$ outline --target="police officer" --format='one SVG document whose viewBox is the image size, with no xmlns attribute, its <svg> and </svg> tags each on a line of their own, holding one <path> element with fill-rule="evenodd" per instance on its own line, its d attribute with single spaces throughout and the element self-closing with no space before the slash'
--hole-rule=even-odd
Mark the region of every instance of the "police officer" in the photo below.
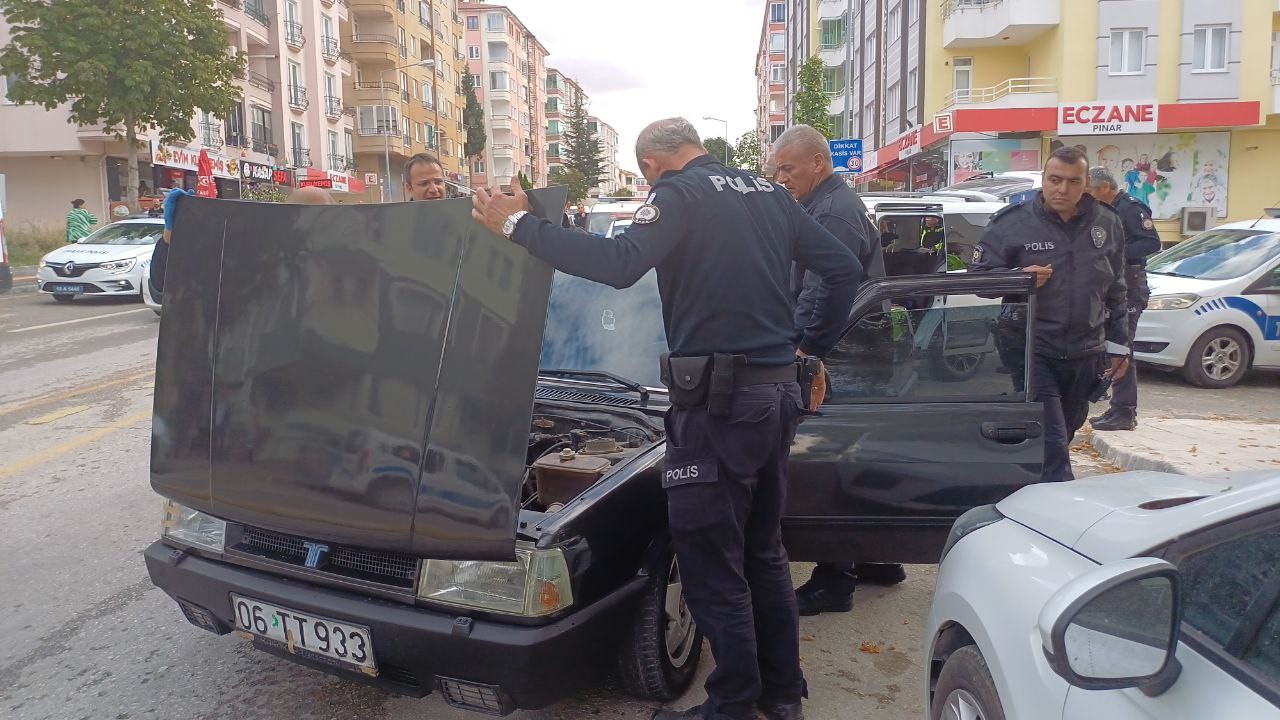
<svg viewBox="0 0 1280 720">
<path fill-rule="evenodd" d="M 883 252 L 878 231 L 869 218 L 865 204 L 834 170 L 829 144 L 823 135 L 809 125 L 796 125 L 786 130 L 775 140 L 768 164 L 777 180 L 799 200 L 805 211 L 851 250 L 864 268 L 868 279 L 885 275 Z M 859 581 L 888 585 L 896 584 L 906 578 L 900 564 L 825 562 L 817 564 L 809 580 L 796 589 L 799 612 L 803 617 L 825 612 L 844 612 L 852 609 L 854 589 Z M 798 333 L 803 333 L 821 313 L 830 291 L 818 275 L 797 263 L 793 269 L 791 289 L 796 302 L 795 321 Z M 815 408 L 820 404 L 826 387 L 824 381 L 816 390 L 809 407 Z"/>
<path fill-rule="evenodd" d="M 1029 399 L 1044 403 L 1045 447 L 1042 481 L 1073 480 L 1068 445 L 1088 414 L 1088 399 L 1105 373 L 1116 380 L 1128 370 L 1128 329 L 1125 315 L 1126 289 L 1124 278 L 1124 227 L 1114 209 L 1085 192 L 1088 164 L 1086 156 L 1076 148 L 1063 147 L 1052 153 L 1044 169 L 1042 190 L 1031 200 L 1004 208 L 991 217 L 969 265 L 971 271 L 1018 269 L 1035 274 L 1038 289 Z"/>
<path fill-rule="evenodd" d="M 1113 207 L 1121 217 L 1125 232 L 1125 277 L 1128 294 L 1127 303 L 1128 328 L 1131 341 L 1136 337 L 1136 329 L 1141 313 L 1146 309 L 1150 296 L 1145 269 L 1147 258 L 1160 250 L 1160 238 L 1153 225 L 1150 207 L 1118 188 L 1116 179 L 1108 167 L 1094 166 L 1089 170 L 1089 193 Z M 1136 428 L 1137 386 L 1137 369 L 1131 367 L 1130 371 L 1113 383 L 1110 407 L 1103 415 L 1090 418 L 1092 428 L 1099 431 L 1132 430 Z M 1129 356 L 1132 361 L 1132 345 Z"/>
<path fill-rule="evenodd" d="M 789 195 L 765 180 L 726 166 L 706 152 L 692 124 L 680 117 L 653 122 L 640 133 L 635 147 L 639 166 L 653 189 L 629 228 L 608 240 L 527 215 L 528 200 L 517 186 L 512 196 L 475 193 L 473 216 L 490 229 L 503 234 L 560 270 L 622 289 L 636 282 L 651 268 L 656 268 L 670 357 L 663 373 L 677 372 L 669 383 L 673 405 L 667 416 L 667 456 L 663 476 L 671 535 L 682 570 L 684 596 L 699 628 L 707 635 L 717 662 L 706 683 L 707 702 L 683 712 L 660 710 L 654 718 L 754 719 L 757 705 L 770 719 L 802 719 L 800 700 L 806 690 L 799 663 L 797 608 L 779 525 L 786 494 L 787 460 L 802 404 L 796 377 L 796 353 L 821 356 L 837 342 L 863 272 L 855 255 L 807 215 Z M 793 260 L 817 272 L 830 287 L 827 303 L 795 347 L 789 280 Z"/>
</svg>

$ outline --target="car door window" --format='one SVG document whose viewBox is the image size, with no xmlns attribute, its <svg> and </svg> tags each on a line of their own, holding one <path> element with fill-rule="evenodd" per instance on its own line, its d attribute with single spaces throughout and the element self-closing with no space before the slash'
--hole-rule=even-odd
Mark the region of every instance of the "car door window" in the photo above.
<svg viewBox="0 0 1280 720">
<path fill-rule="evenodd" d="M 1184 581 L 1184 622 L 1228 650 L 1243 644 L 1238 634 L 1243 632 L 1251 640 L 1256 629 L 1256 618 L 1260 617 L 1257 602 L 1269 603 L 1275 600 L 1275 584 L 1280 578 L 1280 527 L 1272 527 L 1229 538 L 1211 546 L 1188 554 L 1178 562 Z M 1269 652 L 1274 659 L 1276 650 L 1273 642 Z M 1267 652 L 1266 648 L 1260 648 L 1259 653 Z"/>
<path fill-rule="evenodd" d="M 979 240 L 990 218 L 990 212 L 958 212 L 944 215 L 945 238 L 948 270 L 964 269 L 968 260 L 972 257 L 974 247 Z"/>
<path fill-rule="evenodd" d="M 1262 627 L 1255 641 L 1246 653 L 1243 659 L 1251 666 L 1267 677 L 1273 682 L 1280 684 L 1280 603 L 1271 610 L 1266 622 Z"/>
<path fill-rule="evenodd" d="M 945 253 L 940 251 L 939 245 L 945 245 L 941 216 L 933 213 L 912 213 L 908 214 L 885 214 L 880 217 L 879 223 L 886 275 L 890 277 L 909 275 L 925 275 L 945 270 Z M 935 218 L 936 228 L 926 224 L 926 218 Z"/>
<path fill-rule="evenodd" d="M 824 361 L 829 374 L 830 403 L 838 404 L 910 400 L 917 401 L 969 399 L 1019 399 L 1025 387 L 1026 303 L 979 299 L 974 296 L 959 296 L 973 299 L 971 304 L 908 308 L 896 302 L 888 310 L 865 314 L 847 333 Z M 927 305 L 930 297 L 915 297 L 916 305 Z"/>
</svg>

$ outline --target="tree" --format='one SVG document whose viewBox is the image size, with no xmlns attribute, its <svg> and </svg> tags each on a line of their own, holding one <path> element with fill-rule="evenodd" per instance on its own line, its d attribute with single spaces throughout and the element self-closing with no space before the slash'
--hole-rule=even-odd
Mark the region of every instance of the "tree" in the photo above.
<svg viewBox="0 0 1280 720">
<path fill-rule="evenodd" d="M 192 119 L 197 109 L 221 115 L 242 97 L 234 79 L 244 71 L 245 57 L 229 48 L 220 11 L 210 2 L 183 0 L 59 0 L 55 2 L 0 0 L 0 11 L 11 26 L 12 42 L 0 52 L 0 74 L 23 79 L 9 87 L 9 97 L 16 102 L 36 104 L 50 110 L 70 101 L 70 119 L 82 126 L 102 125 L 127 144 L 126 203 L 136 211 L 138 181 L 137 158 L 138 134 L 156 130 L 162 142 L 190 140 L 193 136 Z"/>
<path fill-rule="evenodd" d="M 241 195 L 241 199 L 261 202 L 280 203 L 286 202 L 288 198 L 288 193 L 277 185 L 264 183 L 259 183 L 255 185 L 245 187 Z"/>
<path fill-rule="evenodd" d="M 731 167 L 735 165 L 734 151 L 725 138 L 719 137 L 712 137 L 704 140 L 703 144 L 709 155 Z"/>
<path fill-rule="evenodd" d="M 761 174 L 762 170 L 761 166 L 762 154 L 759 138 L 755 131 L 749 131 L 739 138 L 734 151 L 737 167 L 757 175 Z"/>
<path fill-rule="evenodd" d="M 517 174 L 518 181 L 522 189 L 526 191 L 534 189 L 534 184 L 521 170 Z"/>
<path fill-rule="evenodd" d="M 463 75 L 463 84 L 465 97 L 465 105 L 463 113 L 463 120 L 466 131 L 466 136 L 464 146 L 464 153 L 469 159 L 480 155 L 485 149 L 487 138 L 484 122 L 484 112 L 475 94 L 472 77 L 469 73 Z"/>
<path fill-rule="evenodd" d="M 634 197 L 635 193 L 631 188 L 627 187 L 619 187 L 613 194 L 613 196 L 618 197 Z"/>
<path fill-rule="evenodd" d="M 597 187 L 605 175 L 605 166 L 602 145 L 591 126 L 580 93 L 568 113 L 564 147 L 566 168 L 577 171 L 586 183 L 586 189 Z"/>
<path fill-rule="evenodd" d="M 588 183 L 579 171 L 573 168 L 563 166 L 552 168 L 549 174 L 550 185 L 566 185 L 569 189 L 569 200 L 574 203 L 581 201 L 586 197 L 589 190 L 596 185 Z"/>
<path fill-rule="evenodd" d="M 828 113 L 829 99 L 824 90 L 823 81 L 824 65 L 817 56 L 812 56 L 802 64 L 799 74 L 799 90 L 795 97 L 795 123 L 811 125 L 828 139 L 834 138 L 830 122 L 830 117 Z"/>
</svg>

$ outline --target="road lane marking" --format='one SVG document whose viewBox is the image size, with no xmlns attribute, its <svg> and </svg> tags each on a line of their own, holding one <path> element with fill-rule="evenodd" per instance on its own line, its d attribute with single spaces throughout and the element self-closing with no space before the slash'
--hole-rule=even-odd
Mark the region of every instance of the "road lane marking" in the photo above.
<svg viewBox="0 0 1280 720">
<path fill-rule="evenodd" d="M 132 383 L 144 379 L 153 379 L 154 372 L 150 369 L 110 380 L 88 384 L 78 388 L 51 393 L 28 400 L 15 402 L 7 405 L 0 405 L 0 417 L 62 400 L 66 400 L 109 388 Z"/>
<path fill-rule="evenodd" d="M 9 330 L 8 333 L 19 333 L 48 328 L 62 326 L 106 318 L 114 317 L 134 313 L 146 311 L 150 311 L 150 308 L 145 307 L 130 310 L 111 313 L 44 324 Z"/>
<path fill-rule="evenodd" d="M 37 425 L 48 424 L 56 421 L 85 411 L 94 407 L 90 405 L 79 405 L 60 409 L 44 415 L 26 421 L 26 424 L 33 425 Z"/>
<path fill-rule="evenodd" d="M 57 444 L 7 465 L 0 465 L 0 481 L 36 467 L 42 464 L 56 459 L 66 454 L 128 428 L 152 416 L 152 410 L 148 409 L 134 413 L 102 427 Z"/>
</svg>

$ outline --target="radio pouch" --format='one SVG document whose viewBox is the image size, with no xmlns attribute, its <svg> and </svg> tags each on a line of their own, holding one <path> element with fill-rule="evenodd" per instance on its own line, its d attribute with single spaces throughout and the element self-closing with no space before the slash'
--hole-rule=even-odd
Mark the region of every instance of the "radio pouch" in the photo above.
<svg viewBox="0 0 1280 720">
<path fill-rule="evenodd" d="M 660 359 L 661 380 L 668 387 L 670 399 L 673 405 L 686 409 L 701 409 L 706 406 L 710 381 L 709 377 L 712 364 L 712 356 L 674 357 L 665 352 Z"/>
</svg>

